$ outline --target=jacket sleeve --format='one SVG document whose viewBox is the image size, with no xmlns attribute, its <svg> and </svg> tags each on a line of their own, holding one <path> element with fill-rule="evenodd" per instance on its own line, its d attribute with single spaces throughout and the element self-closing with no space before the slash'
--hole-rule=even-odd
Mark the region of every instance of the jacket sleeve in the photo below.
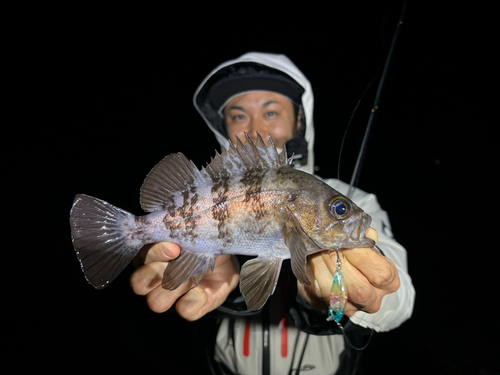
<svg viewBox="0 0 500 375">
<path fill-rule="evenodd" d="M 372 217 L 372 227 L 377 230 L 379 239 L 377 245 L 384 255 L 395 263 L 398 270 L 401 283 L 400 288 L 394 293 L 384 296 L 380 310 L 376 313 L 370 314 L 360 311 L 357 312 L 350 318 L 353 323 L 366 328 L 372 328 L 378 332 L 388 331 L 398 327 L 405 321 L 411 317 L 413 311 L 415 296 L 415 290 L 408 272 L 407 255 L 405 248 L 396 241 L 393 237 L 389 220 L 387 213 L 381 208 L 375 195 L 356 189 L 352 197 L 353 201 L 368 214 Z M 347 193 L 348 185 L 338 180 L 332 179 L 324 181 L 343 194 Z"/>
</svg>

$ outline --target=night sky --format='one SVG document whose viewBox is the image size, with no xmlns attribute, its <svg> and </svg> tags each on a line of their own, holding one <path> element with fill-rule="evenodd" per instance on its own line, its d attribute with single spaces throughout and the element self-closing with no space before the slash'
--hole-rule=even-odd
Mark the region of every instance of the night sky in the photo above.
<svg viewBox="0 0 500 375">
<path fill-rule="evenodd" d="M 356 3 L 327 10 L 313 9 L 291 18 L 271 9 L 225 16 L 202 17 L 182 12 L 151 20 L 148 14 L 69 15 L 63 20 L 50 15 L 19 30 L 20 39 L 12 44 L 10 77 L 14 83 L 10 100 L 15 116 L 7 122 L 12 130 L 3 142 L 12 146 L 5 157 L 9 177 L 7 200 L 12 224 L 4 232 L 8 255 L 3 265 L 7 294 L 2 307 L 8 311 L 6 343 L 5 373 L 59 373 L 88 374 L 137 373 L 176 374 L 189 369 L 205 374 L 198 341 L 190 336 L 192 325 L 173 314 L 155 314 L 147 308 L 144 298 L 134 295 L 128 285 L 131 266 L 107 288 L 98 292 L 85 282 L 72 247 L 68 218 L 74 195 L 80 193 L 96 196 L 133 213 L 140 214 L 139 189 L 148 171 L 167 154 L 181 151 L 199 167 L 206 164 L 219 146 L 192 104 L 192 95 L 203 78 L 219 64 L 249 51 L 285 53 L 311 81 L 315 97 L 316 159 L 320 177 L 338 177 L 349 182 L 403 2 L 383 1 L 367 7 Z M 418 296 L 412 318 L 394 331 L 376 335 L 366 351 L 364 361 L 366 374 L 413 374 L 430 372 L 445 374 L 499 374 L 497 354 L 496 292 L 496 262 L 491 255 L 498 249 L 496 230 L 498 202 L 493 176 L 498 174 L 497 140 L 493 134 L 493 91 L 499 86 L 494 81 L 492 56 L 499 43 L 491 37 L 490 9 L 437 7 L 410 1 L 393 56 L 362 167 L 359 187 L 376 195 L 389 215 L 396 239 L 407 248 L 410 273 Z M 365 92 L 348 130 L 338 170 L 339 153 L 344 132 L 356 105 Z"/>
</svg>

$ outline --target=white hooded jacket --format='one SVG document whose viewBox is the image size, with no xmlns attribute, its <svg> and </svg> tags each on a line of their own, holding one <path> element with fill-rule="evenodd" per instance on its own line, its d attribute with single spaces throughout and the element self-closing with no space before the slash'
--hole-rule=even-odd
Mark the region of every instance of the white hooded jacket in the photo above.
<svg viewBox="0 0 500 375">
<path fill-rule="evenodd" d="M 378 332 L 388 331 L 399 326 L 411 316 L 414 304 L 415 292 L 411 279 L 408 274 L 406 250 L 393 239 L 387 214 L 379 205 L 375 196 L 355 188 L 351 199 L 373 218 L 371 226 L 377 230 L 379 239 L 378 246 L 386 257 L 392 260 L 398 269 L 401 285 L 397 292 L 384 296 L 379 312 L 370 314 L 361 311 L 357 312 L 349 319 L 355 324 L 365 328 L 373 329 Z M 240 63 L 256 63 L 279 71 L 290 77 L 304 89 L 301 99 L 302 108 L 306 126 L 304 136 L 308 148 L 307 163 L 295 167 L 309 173 L 314 174 L 314 157 L 313 153 L 314 139 L 313 113 L 314 99 L 312 89 L 309 81 L 295 65 L 284 55 L 251 52 L 233 60 L 225 62 L 213 70 L 200 85 L 194 95 L 194 105 L 204 119 L 222 147 L 227 148 L 230 143 L 221 130 L 220 123 L 216 124 L 217 109 L 211 108 L 204 103 L 210 84 L 210 80 L 215 76 L 229 67 Z M 215 355 L 234 372 L 244 373 L 247 366 L 254 375 L 257 362 L 251 362 L 232 347 L 229 355 L 224 348 L 228 341 L 223 332 L 225 323 L 223 322 L 217 341 L 219 347 Z M 336 357 L 327 360 L 323 365 L 327 368 L 329 372 L 321 372 L 323 367 L 316 364 L 316 371 L 308 371 L 308 374 L 319 373 L 334 373 L 339 366 L 340 362 L 338 358 L 344 347 L 343 339 L 338 335 L 330 336 L 317 336 L 318 344 L 309 342 L 308 346 L 325 347 L 324 337 L 329 337 L 327 357 Z M 347 194 L 349 185 L 337 179 L 326 179 L 325 182 L 343 194 Z M 242 318 L 240 331 L 244 332 L 246 324 Z M 278 366 L 270 372 L 274 374 L 279 373 Z M 259 327 L 256 327 L 255 335 L 259 334 Z M 314 336 L 308 340 L 316 340 Z M 283 334 L 280 329 L 277 334 Z M 298 339 L 299 333 L 294 333 Z M 240 348 L 243 353 L 245 348 Z"/>
</svg>

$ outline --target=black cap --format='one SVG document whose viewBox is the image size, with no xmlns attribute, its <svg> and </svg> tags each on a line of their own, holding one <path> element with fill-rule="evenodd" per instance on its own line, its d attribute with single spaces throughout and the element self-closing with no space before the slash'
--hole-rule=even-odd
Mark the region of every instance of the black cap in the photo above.
<svg viewBox="0 0 500 375">
<path fill-rule="evenodd" d="M 301 99 L 304 89 L 293 80 L 284 76 L 264 73 L 250 73 L 252 74 L 234 75 L 223 78 L 212 86 L 209 91 L 208 96 L 213 108 L 217 111 L 221 110 L 226 101 L 237 94 L 252 91 L 268 91 L 278 93 L 288 98 L 293 102 L 297 104 L 301 104 Z"/>
</svg>

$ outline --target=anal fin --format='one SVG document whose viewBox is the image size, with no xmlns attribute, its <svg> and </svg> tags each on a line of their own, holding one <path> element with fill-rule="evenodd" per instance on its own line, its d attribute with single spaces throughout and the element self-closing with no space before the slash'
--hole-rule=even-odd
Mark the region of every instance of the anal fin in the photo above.
<svg viewBox="0 0 500 375">
<path fill-rule="evenodd" d="M 164 272 L 162 283 L 162 287 L 168 290 L 172 290 L 176 289 L 191 278 L 193 278 L 195 283 L 194 285 L 197 285 L 205 275 L 209 268 L 213 270 L 215 263 L 215 255 L 192 252 L 183 248 L 179 257 L 174 260 L 170 261 Z"/>
<path fill-rule="evenodd" d="M 282 258 L 268 257 L 264 258 L 258 257 L 244 263 L 240 273 L 240 290 L 245 300 L 249 311 L 254 311 L 260 309 L 266 302 L 269 297 L 273 293 L 279 277 L 282 262 Z"/>
</svg>

